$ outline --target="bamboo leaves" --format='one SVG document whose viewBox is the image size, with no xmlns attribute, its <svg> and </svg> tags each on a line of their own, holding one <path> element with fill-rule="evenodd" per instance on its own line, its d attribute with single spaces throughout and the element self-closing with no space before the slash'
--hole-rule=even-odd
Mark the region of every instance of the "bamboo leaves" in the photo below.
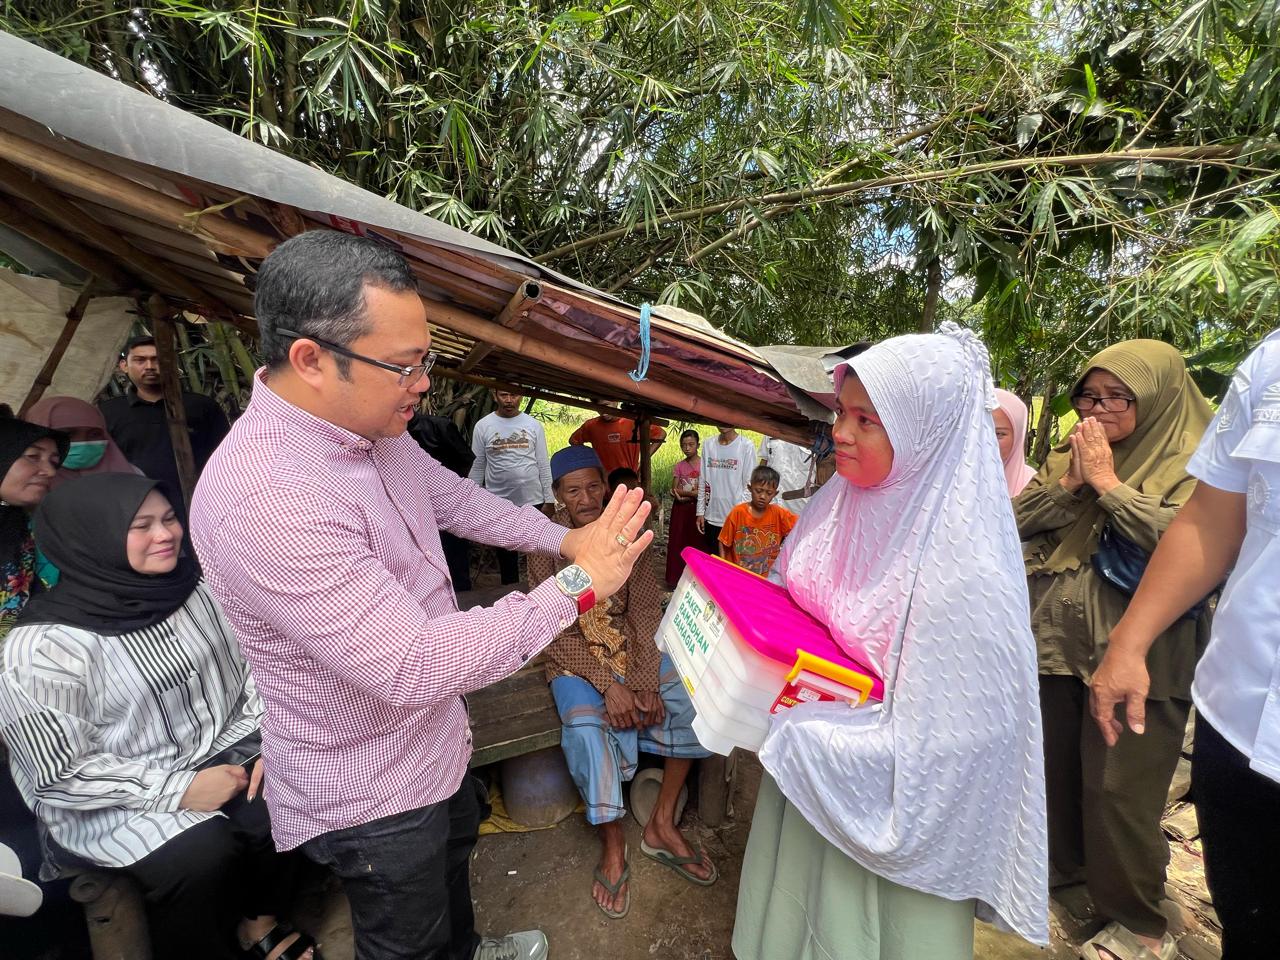
<svg viewBox="0 0 1280 960">
<path fill-rule="evenodd" d="M 543 0 L 163 0 L 85 9 L 73 0 L 34 0 L 0 8 L 0 24 L 379 193 L 629 297 L 690 305 L 741 336 L 758 341 L 848 340 L 915 329 L 929 289 L 928 270 L 944 278 L 938 312 L 983 327 L 1002 379 L 1026 388 L 1066 382 L 1081 353 L 1119 335 L 1160 335 L 1190 346 L 1204 336 L 1280 323 L 1275 224 L 1280 123 L 1280 5 L 1273 0 L 1200 0 L 1140 9 L 1093 0 L 1047 5 L 1011 0 L 800 0 Z M 225 380 L 221 363 L 202 368 Z"/>
</svg>

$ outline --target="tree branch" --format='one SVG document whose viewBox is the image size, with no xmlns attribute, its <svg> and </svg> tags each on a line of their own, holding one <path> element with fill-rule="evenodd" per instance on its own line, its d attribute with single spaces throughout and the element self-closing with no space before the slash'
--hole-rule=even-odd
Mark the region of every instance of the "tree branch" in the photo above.
<svg viewBox="0 0 1280 960">
<path fill-rule="evenodd" d="M 807 201 L 821 201 L 851 194 L 904 185 L 925 183 L 995 172 L 1040 167 L 1085 167 L 1127 162 L 1152 161 L 1192 164 L 1229 164 L 1245 152 L 1245 144 L 1133 149 L 1093 153 L 1022 157 L 872 178 L 728 200 L 660 215 L 583 238 L 535 257 L 535 261 L 542 263 L 625 236 L 671 224 L 734 211 L 750 206 L 794 205 Z M 1257 145 L 1258 150 L 1280 150 L 1280 142 Z"/>
<path fill-rule="evenodd" d="M 795 209 L 798 203 L 775 207 L 748 218 L 736 229 L 725 234 L 691 254 L 685 261 L 690 266 L 694 266 L 703 258 L 731 243 L 748 235 L 764 223 Z M 940 119 L 915 128 L 886 143 L 878 152 L 887 152 L 900 147 L 920 137 L 931 134 L 944 124 L 945 120 Z M 837 165 L 814 184 L 820 187 L 832 183 L 867 159 L 866 154 Z M 980 108 L 972 108 L 963 113 L 970 114 Z"/>
</svg>

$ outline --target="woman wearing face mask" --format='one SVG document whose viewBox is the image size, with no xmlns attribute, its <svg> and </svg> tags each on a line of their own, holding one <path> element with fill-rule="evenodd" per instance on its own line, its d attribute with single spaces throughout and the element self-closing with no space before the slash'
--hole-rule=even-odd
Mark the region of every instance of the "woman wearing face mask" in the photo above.
<svg viewBox="0 0 1280 960">
<path fill-rule="evenodd" d="M 127 460 L 109 434 L 103 416 L 95 406 L 73 397 L 58 396 L 43 399 L 30 408 L 27 414 L 29 421 L 67 434 L 70 439 L 69 448 L 52 483 L 53 487 L 76 477 L 100 473 L 142 473 Z"/>
<path fill-rule="evenodd" d="M 30 527 L 30 514 L 49 491 L 61 462 L 67 453 L 69 440 L 66 434 L 32 423 L 15 419 L 0 419 L 0 644 L 16 618 L 32 596 L 56 583 L 57 571 L 36 548 Z"/>
<path fill-rule="evenodd" d="M 59 583 L 27 605 L 0 655 L 0 733 L 9 747 L 12 779 L 51 839 L 44 877 L 55 875 L 65 855 L 129 874 L 143 890 L 156 956 L 227 960 L 245 954 L 263 960 L 307 960 L 314 942 L 275 924 L 292 888 L 294 857 L 274 852 L 266 804 L 260 795 L 259 726 L 264 710 L 232 630 L 203 582 L 170 503 L 153 480 L 129 474 L 104 474 L 74 480 L 48 495 L 35 513 L 34 536 L 60 571 Z"/>
<path fill-rule="evenodd" d="M 1052 883 L 1056 888 L 1084 882 L 1105 928 L 1080 950 L 1086 960 L 1170 960 L 1178 952 L 1161 905 L 1169 851 L 1159 823 L 1183 742 L 1195 665 L 1208 638 L 1208 613 L 1182 618 L 1157 639 L 1146 659 L 1151 678 L 1144 736 L 1126 731 L 1109 750 L 1088 711 L 1088 685 L 1106 650 L 1109 633 L 1124 613 L 1131 597 L 1103 576 L 1115 548 L 1103 544 L 1123 540 L 1149 555 L 1196 485 L 1186 468 L 1213 414 L 1175 347 L 1155 340 L 1134 340 L 1113 345 L 1090 359 L 1071 394 L 1081 422 L 1013 502 L 1029 581 L 1031 621 L 1039 649 L 1040 694 L 1044 731 Z"/>
<path fill-rule="evenodd" d="M 835 476 L 813 497 L 782 549 L 772 574 L 800 606 L 825 624 L 842 650 L 884 678 L 884 703 L 853 708 L 843 703 L 805 703 L 776 715 L 759 757 L 764 770 L 741 875 L 732 951 L 739 960 L 967 960 L 972 957 L 975 913 L 1040 944 L 1048 941 L 1044 788 L 1034 657 L 1020 553 L 990 414 L 995 405 L 987 351 L 972 332 L 945 323 L 938 334 L 895 337 L 836 368 Z"/>
</svg>

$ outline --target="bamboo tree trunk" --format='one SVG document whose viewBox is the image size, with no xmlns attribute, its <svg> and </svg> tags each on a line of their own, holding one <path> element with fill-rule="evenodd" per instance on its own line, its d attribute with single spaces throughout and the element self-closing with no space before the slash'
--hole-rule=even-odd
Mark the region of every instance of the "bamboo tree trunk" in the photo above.
<svg viewBox="0 0 1280 960">
<path fill-rule="evenodd" d="M 1055 418 L 1052 408 L 1052 401 L 1055 395 L 1056 386 L 1052 378 L 1046 379 L 1040 415 L 1037 421 L 1035 440 L 1033 450 L 1033 462 L 1037 467 L 1042 464 L 1048 455 L 1051 441 L 1051 430 Z"/>
<path fill-rule="evenodd" d="M 285 135 L 292 139 L 295 135 L 296 123 L 296 97 L 298 81 L 298 37 L 289 30 L 285 30 L 283 43 L 284 81 L 280 89 L 283 111 L 281 125 Z M 286 0 L 284 7 L 286 17 L 294 27 L 300 28 L 302 25 L 299 10 L 298 0 Z"/>
<path fill-rule="evenodd" d="M 186 376 L 188 388 L 193 392 L 207 395 L 206 382 L 199 367 L 199 363 L 192 350 L 192 344 L 189 331 L 185 323 L 175 320 L 174 325 L 178 340 L 179 358 L 181 368 Z"/>
<path fill-rule="evenodd" d="M 156 344 L 169 431 L 185 505 L 189 509 L 196 480 L 196 470 L 180 380 L 174 323 L 162 298 L 154 295 L 145 303 L 138 301 L 151 320 Z"/>
<path fill-rule="evenodd" d="M 924 304 L 919 323 L 919 333 L 929 333 L 934 330 L 936 323 L 936 314 L 942 286 L 942 271 L 940 258 L 935 255 L 929 260 L 926 270 L 926 294 Z"/>
</svg>

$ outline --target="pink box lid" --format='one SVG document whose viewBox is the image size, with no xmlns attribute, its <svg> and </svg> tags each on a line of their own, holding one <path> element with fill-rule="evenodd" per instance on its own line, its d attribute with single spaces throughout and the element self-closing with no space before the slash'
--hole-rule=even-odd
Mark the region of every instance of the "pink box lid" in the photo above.
<svg viewBox="0 0 1280 960">
<path fill-rule="evenodd" d="M 691 573 L 709 594 L 745 641 L 761 655 L 790 667 L 795 663 L 799 650 L 873 679 L 870 699 L 879 700 L 883 698 L 883 682 L 870 668 L 849 656 L 832 638 L 826 626 L 798 605 L 786 589 L 742 568 L 692 547 L 687 547 L 680 553 Z"/>
</svg>

